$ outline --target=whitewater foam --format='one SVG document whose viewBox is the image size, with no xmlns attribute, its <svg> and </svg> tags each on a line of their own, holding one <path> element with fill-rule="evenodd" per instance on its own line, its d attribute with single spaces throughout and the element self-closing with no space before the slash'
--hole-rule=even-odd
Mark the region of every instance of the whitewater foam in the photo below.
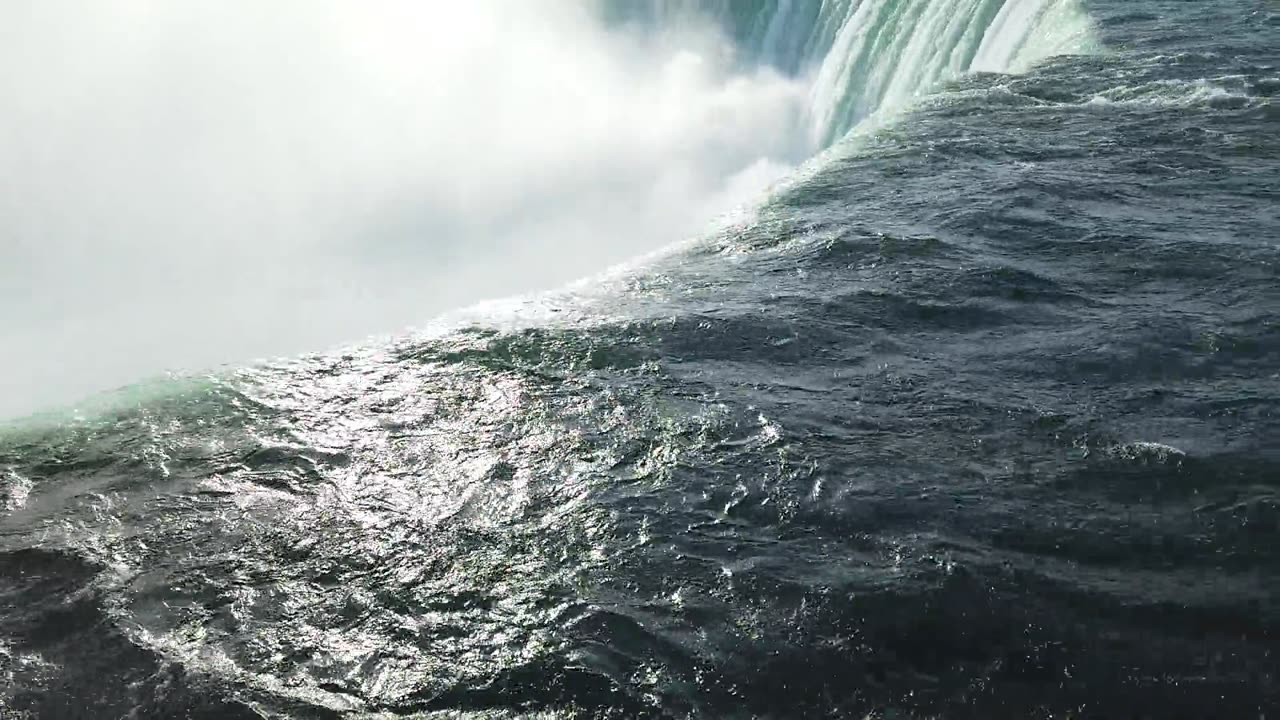
<svg viewBox="0 0 1280 720">
<path fill-rule="evenodd" d="M 814 153 L 840 140 L 864 120 L 898 113 L 945 82 L 969 71 L 1022 72 L 1051 56 L 1095 52 L 1099 47 L 1093 23 L 1079 0 L 943 0 L 925 3 L 902 0 L 758 0 L 754 2 L 731 2 L 727 0 L 650 0 L 629 9 L 612 5 L 612 12 L 661 24 L 686 23 L 697 17 L 709 18 L 731 36 L 750 60 L 806 80 L 810 88 L 806 119 L 809 146 Z"/>
<path fill-rule="evenodd" d="M 1166 107 L 1209 105 L 1256 105 L 1266 103 L 1270 99 L 1254 94 L 1240 76 L 1230 77 L 1204 78 L 1189 80 L 1159 80 L 1130 85 L 1119 85 L 1093 96 L 1086 102 L 1097 105 L 1120 105 Z"/>
</svg>

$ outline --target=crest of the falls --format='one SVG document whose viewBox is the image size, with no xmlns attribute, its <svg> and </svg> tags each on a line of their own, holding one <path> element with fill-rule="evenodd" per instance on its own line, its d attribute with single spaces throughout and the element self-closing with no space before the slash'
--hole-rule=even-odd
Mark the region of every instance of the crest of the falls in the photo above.
<svg viewBox="0 0 1280 720">
<path fill-rule="evenodd" d="M 685 27 L 696 21 L 712 23 L 733 41 L 742 63 L 763 65 L 810 81 L 810 94 L 805 125 L 812 150 L 828 146 L 869 116 L 901 110 L 914 99 L 967 71 L 1018 72 L 1049 56 L 1086 53 L 1097 47 L 1090 18 L 1078 0 L 758 0 L 651 0 L 646 3 L 606 0 L 609 17 L 618 22 L 637 22 L 667 27 Z"/>
</svg>

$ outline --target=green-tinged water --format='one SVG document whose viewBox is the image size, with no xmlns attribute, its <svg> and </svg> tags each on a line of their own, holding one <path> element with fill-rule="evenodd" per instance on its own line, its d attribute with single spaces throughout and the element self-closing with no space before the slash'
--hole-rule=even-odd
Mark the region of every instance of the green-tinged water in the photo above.
<svg viewBox="0 0 1280 720">
<path fill-rule="evenodd" d="M 1263 718 L 1280 711 L 1280 324 L 1280 113 L 1280 13 L 1259 2 L 1091 2 L 1087 25 L 1058 27 L 1066 4 L 973 3 L 711 3 L 745 49 L 789 72 L 844 73 L 820 126 L 833 133 L 898 97 L 894 116 L 846 141 L 743 222 L 594 284 L 454 315 L 423 335 L 130 390 L 81 413 L 10 424 L 0 440 L 0 708 L 39 717 Z M 997 55 L 1021 74 L 965 71 Z M 1085 38 L 1096 44 L 1059 56 L 1053 38 Z M 989 45 L 998 24 L 1026 46 Z"/>
</svg>

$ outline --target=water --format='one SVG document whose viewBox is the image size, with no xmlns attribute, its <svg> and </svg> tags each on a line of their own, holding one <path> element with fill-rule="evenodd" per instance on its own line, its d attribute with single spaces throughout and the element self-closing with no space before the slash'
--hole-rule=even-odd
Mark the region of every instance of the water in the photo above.
<svg viewBox="0 0 1280 720">
<path fill-rule="evenodd" d="M 1016 74 L 959 72 L 882 119 L 864 105 L 848 136 L 791 180 L 747 222 L 566 292 L 460 312 L 419 336 L 226 373 L 135 386 L 79 413 L 11 423 L 0 440 L 0 603 L 0 703 L 38 717 L 934 717 L 1263 718 L 1280 710 L 1277 645 L 1280 583 L 1280 247 L 1280 14 L 1273 3 L 1092 2 L 1072 55 L 1045 55 Z M 812 48 L 777 67 L 797 74 L 834 61 Z M 806 28 L 756 35 L 780 46 L 815 42 Z M 760 6 L 806 18 L 802 1 Z M 780 14 L 763 27 L 798 25 Z"/>
</svg>

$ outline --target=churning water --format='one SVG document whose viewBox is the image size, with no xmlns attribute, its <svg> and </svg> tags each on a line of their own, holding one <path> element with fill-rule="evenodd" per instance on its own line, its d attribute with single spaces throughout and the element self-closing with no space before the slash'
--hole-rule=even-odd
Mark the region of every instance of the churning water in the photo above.
<svg viewBox="0 0 1280 720">
<path fill-rule="evenodd" d="M 732 61 L 800 88 L 789 147 L 820 155 L 791 174 L 748 218 L 570 290 L 457 312 L 414 336 L 226 372 L 134 386 L 73 413 L 10 423 L 0 437 L 0 706 L 42 717 L 1264 718 L 1280 712 L 1280 136 L 1280 8 L 1263 1 L 890 0 L 627 2 L 605 4 L 597 20 L 611 31 L 640 34 L 711 23 L 735 50 Z"/>
</svg>

